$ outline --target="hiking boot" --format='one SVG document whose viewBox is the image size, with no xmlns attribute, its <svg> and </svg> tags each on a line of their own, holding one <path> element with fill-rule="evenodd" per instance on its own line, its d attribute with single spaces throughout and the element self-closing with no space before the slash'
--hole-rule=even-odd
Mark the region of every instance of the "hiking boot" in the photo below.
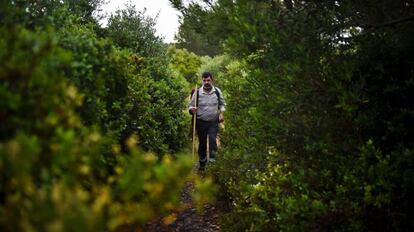
<svg viewBox="0 0 414 232">
<path fill-rule="evenodd" d="M 208 162 L 205 161 L 203 162 L 199 162 L 198 172 L 199 171 L 204 171 L 205 169 L 206 163 Z"/>
</svg>

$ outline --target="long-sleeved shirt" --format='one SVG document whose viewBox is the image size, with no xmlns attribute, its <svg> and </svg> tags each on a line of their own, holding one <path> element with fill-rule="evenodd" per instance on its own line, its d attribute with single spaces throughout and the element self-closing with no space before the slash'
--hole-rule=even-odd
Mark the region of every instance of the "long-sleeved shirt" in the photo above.
<svg viewBox="0 0 414 232">
<path fill-rule="evenodd" d="M 205 92 L 205 91 L 202 86 L 198 91 L 199 96 L 197 105 L 198 105 L 197 115 L 197 119 L 200 119 L 204 121 L 218 121 L 218 117 L 220 113 L 225 111 L 225 104 L 226 104 L 222 93 L 218 88 L 214 87 L 213 86 L 210 92 Z M 195 108 L 196 94 L 193 94 L 192 98 L 189 104 L 189 109 Z M 217 95 L 214 91 L 219 91 L 220 101 L 218 100 Z"/>
</svg>

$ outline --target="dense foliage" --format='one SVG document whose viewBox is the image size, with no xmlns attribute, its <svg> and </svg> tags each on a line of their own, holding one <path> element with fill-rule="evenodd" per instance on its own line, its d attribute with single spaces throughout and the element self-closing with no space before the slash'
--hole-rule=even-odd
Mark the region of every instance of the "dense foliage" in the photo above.
<svg viewBox="0 0 414 232">
<path fill-rule="evenodd" d="M 223 50 L 219 43 L 220 39 L 220 35 L 214 35 L 215 31 L 211 31 L 212 28 L 219 26 L 220 28 L 224 25 L 218 25 L 214 24 L 214 21 L 209 18 L 210 15 L 205 11 L 204 7 L 197 4 L 190 3 L 187 8 L 180 7 L 182 15 L 183 15 L 180 19 L 180 28 L 178 32 L 175 37 L 177 41 L 176 44 L 178 48 L 184 48 L 191 52 L 195 53 L 202 56 L 214 56 L 220 54 Z M 208 27 L 210 30 L 207 30 Z"/>
<path fill-rule="evenodd" d="M 205 37 L 214 36 L 220 39 L 219 44 L 231 55 L 233 62 L 224 62 L 219 79 L 227 97 L 228 107 L 226 129 L 224 139 L 225 150 L 214 169 L 225 199 L 229 200 L 230 212 L 222 219 L 228 231 L 411 231 L 414 227 L 412 204 L 414 174 L 413 114 L 414 108 L 409 96 L 413 90 L 414 58 L 414 30 L 413 3 L 409 1 L 290 1 L 241 1 L 220 0 L 216 1 L 194 1 L 189 5 L 182 1 L 171 1 L 174 6 L 182 11 L 185 19 L 209 19 L 202 29 Z M 200 11 L 191 11 L 197 4 Z"/>
<path fill-rule="evenodd" d="M 228 210 L 222 217 L 222 229 L 226 231 L 412 231 L 414 227 L 412 204 L 414 192 L 414 108 L 410 95 L 413 91 L 414 69 L 414 29 L 413 2 L 407 0 L 319 1 L 211 0 L 193 1 L 170 0 L 171 4 L 183 13 L 176 46 L 167 47 L 154 33 L 154 20 L 130 5 L 110 16 L 107 27 L 100 26 L 97 19 L 101 0 L 60 0 L 28 1 L 0 1 L 0 150 L 0 227 L 2 231 L 125 231 L 141 228 L 148 221 L 180 209 L 179 194 L 186 180 L 193 180 L 196 184 L 195 200 L 202 204 L 213 191 L 210 181 L 202 181 L 192 173 L 192 161 L 178 153 L 185 147 L 189 119 L 185 101 L 191 86 L 199 82 L 200 72 L 211 70 L 227 101 L 225 129 L 220 139 L 222 146 L 217 162 L 209 167 L 220 187 L 219 197 L 228 203 Z M 170 214 L 165 221 L 174 220 Z"/>
<path fill-rule="evenodd" d="M 186 181 L 191 180 L 196 182 L 196 199 L 200 204 L 207 200 L 208 194 L 212 189 L 209 181 L 201 181 L 192 172 L 192 160 L 187 156 L 176 154 L 185 147 L 186 120 L 189 116 L 184 113 L 188 82 L 169 67 L 166 46 L 154 34 L 153 25 L 130 7 L 113 15 L 109 25 L 118 23 L 131 25 L 126 28 L 137 42 L 132 45 L 119 43 L 116 39 L 116 27 L 101 28 L 92 15 L 101 1 L 50 1 L 2 1 L 0 9 L 0 142 L 0 227 L 2 231 L 108 231 L 131 230 L 142 227 L 148 221 L 180 209 L 180 192 Z"/>
<path fill-rule="evenodd" d="M 200 80 L 199 70 L 200 70 L 202 62 L 200 57 L 193 53 L 189 52 L 185 49 L 179 49 L 174 46 L 170 46 L 167 53 L 171 60 L 170 67 L 184 77 L 190 85 L 199 84 Z"/>
</svg>

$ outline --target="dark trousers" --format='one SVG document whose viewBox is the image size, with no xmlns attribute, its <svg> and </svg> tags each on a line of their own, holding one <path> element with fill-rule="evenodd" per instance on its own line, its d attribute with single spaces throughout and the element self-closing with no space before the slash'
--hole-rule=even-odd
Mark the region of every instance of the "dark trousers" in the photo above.
<svg viewBox="0 0 414 232">
<path fill-rule="evenodd" d="M 215 154 L 217 150 L 217 142 L 216 140 L 219 126 L 217 121 L 212 122 L 206 121 L 204 121 L 197 119 L 197 122 L 196 127 L 199 140 L 199 145 L 198 150 L 200 166 L 204 166 L 206 164 L 207 160 L 207 135 L 209 139 L 209 148 L 210 158 L 215 158 Z"/>
</svg>

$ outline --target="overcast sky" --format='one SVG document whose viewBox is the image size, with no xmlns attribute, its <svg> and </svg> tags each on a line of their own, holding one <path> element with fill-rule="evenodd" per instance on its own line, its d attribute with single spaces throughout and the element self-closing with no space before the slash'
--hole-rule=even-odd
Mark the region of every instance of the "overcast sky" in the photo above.
<svg viewBox="0 0 414 232">
<path fill-rule="evenodd" d="M 157 35 L 163 37 L 166 43 L 172 42 L 174 40 L 174 36 L 178 29 L 179 25 L 178 19 L 178 15 L 180 14 L 177 10 L 173 9 L 168 0 L 107 0 L 108 3 L 102 6 L 102 10 L 106 13 L 110 14 L 118 9 L 122 9 L 128 1 L 131 1 L 133 5 L 135 5 L 138 11 L 142 11 L 145 7 L 147 9 L 146 14 L 154 18 L 159 11 L 159 15 L 157 19 L 157 23 L 155 27 L 157 31 Z"/>
</svg>

